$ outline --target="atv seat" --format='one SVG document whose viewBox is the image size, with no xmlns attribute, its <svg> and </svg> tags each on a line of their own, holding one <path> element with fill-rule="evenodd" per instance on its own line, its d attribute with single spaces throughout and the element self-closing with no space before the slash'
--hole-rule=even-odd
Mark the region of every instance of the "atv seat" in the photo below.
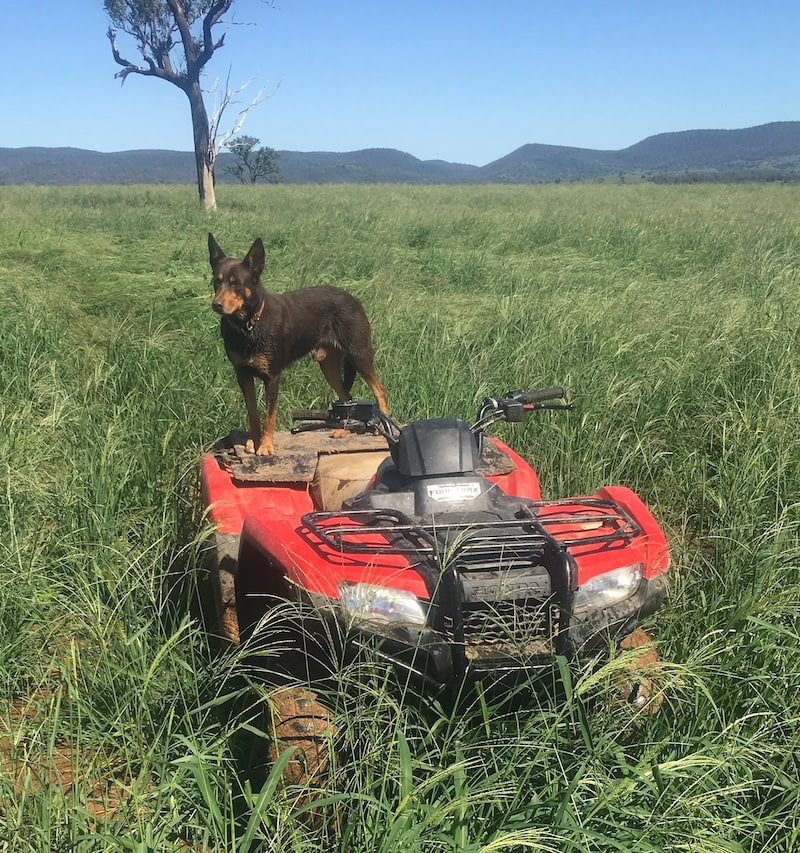
<svg viewBox="0 0 800 853">
<path fill-rule="evenodd" d="M 319 456 L 314 476 L 310 484 L 309 491 L 316 507 L 321 511 L 339 511 L 344 501 L 364 491 L 375 474 L 378 467 L 389 455 L 388 451 L 369 451 L 364 452 L 329 454 Z"/>
</svg>

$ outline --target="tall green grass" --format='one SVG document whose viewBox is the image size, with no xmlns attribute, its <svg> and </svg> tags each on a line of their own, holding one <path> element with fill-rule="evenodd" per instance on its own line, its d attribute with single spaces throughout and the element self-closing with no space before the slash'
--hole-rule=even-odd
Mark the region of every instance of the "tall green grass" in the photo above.
<svg viewBox="0 0 800 853">
<path fill-rule="evenodd" d="M 682 187 L 580 185 L 532 187 L 221 187 L 217 215 L 202 213 L 187 187 L 0 188 L 0 631 L 0 844 L 9 850 L 128 849 L 302 850 L 790 851 L 800 843 L 798 760 L 800 708 L 800 231 L 797 188 L 788 186 Z M 606 482 L 637 489 L 667 529 L 674 563 L 669 601 L 651 626 L 662 656 L 665 705 L 653 719 L 610 710 L 604 700 L 614 665 L 555 671 L 551 685 L 510 706 L 476 693 L 454 708 L 434 698 L 404 701 L 374 672 L 342 672 L 340 688 L 328 697 L 340 732 L 340 762 L 334 776 L 301 790 L 283 787 L 264 762 L 263 724 L 256 695 L 241 681 L 236 658 L 211 647 L 199 613 L 204 525 L 197 506 L 196 463 L 215 437 L 245 425 L 244 410 L 209 308 L 206 231 L 233 255 L 262 235 L 269 252 L 265 280 L 277 291 L 330 280 L 362 298 L 373 321 L 379 370 L 397 417 L 471 414 L 484 394 L 521 386 L 565 384 L 576 406 L 500 432 L 536 465 L 547 496 L 592 492 Z M 316 366 L 303 361 L 283 377 L 280 414 L 284 427 L 291 407 L 325 405 L 328 393 Z M 68 744 L 73 785 L 51 784 L 44 768 Z M 101 817 L 92 799 L 115 805 Z"/>
</svg>

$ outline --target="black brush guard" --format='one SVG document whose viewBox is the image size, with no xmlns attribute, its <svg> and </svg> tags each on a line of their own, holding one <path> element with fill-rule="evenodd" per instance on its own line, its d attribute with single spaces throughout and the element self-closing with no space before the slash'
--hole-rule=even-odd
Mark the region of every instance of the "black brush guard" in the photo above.
<svg viewBox="0 0 800 853">
<path fill-rule="evenodd" d="M 423 579 L 429 596 L 428 626 L 446 639 L 451 648 L 453 676 L 462 678 L 470 667 L 480 670 L 482 661 L 493 669 L 519 669 L 519 665 L 500 667 L 497 659 L 510 656 L 504 651 L 517 634 L 525 636 L 516 649 L 527 657 L 548 657 L 553 653 L 570 656 L 568 631 L 578 571 L 569 549 L 575 545 L 605 545 L 629 540 L 642 532 L 638 524 L 620 505 L 607 499 L 581 497 L 572 499 L 518 503 L 513 519 L 467 522 L 422 524 L 396 510 L 347 510 L 307 513 L 301 520 L 309 535 L 337 553 L 404 555 Z M 595 535 L 554 537 L 545 526 L 574 525 L 607 527 Z M 540 511 L 554 508 L 566 510 L 540 519 Z M 581 507 L 581 512 L 569 513 L 569 506 Z M 367 541 L 379 536 L 382 542 Z"/>
</svg>

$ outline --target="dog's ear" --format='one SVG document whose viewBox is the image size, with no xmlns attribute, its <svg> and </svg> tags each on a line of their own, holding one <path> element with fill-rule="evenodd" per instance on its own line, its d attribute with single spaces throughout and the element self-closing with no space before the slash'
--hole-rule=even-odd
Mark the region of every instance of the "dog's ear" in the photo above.
<svg viewBox="0 0 800 853">
<path fill-rule="evenodd" d="M 249 267 L 254 276 L 259 277 L 263 271 L 265 263 L 265 249 L 261 238 L 257 238 L 252 245 L 243 261 L 244 264 Z"/>
<path fill-rule="evenodd" d="M 211 267 L 215 268 L 220 261 L 226 257 L 223 251 L 216 241 L 212 233 L 209 232 L 208 237 L 209 258 Z"/>
</svg>

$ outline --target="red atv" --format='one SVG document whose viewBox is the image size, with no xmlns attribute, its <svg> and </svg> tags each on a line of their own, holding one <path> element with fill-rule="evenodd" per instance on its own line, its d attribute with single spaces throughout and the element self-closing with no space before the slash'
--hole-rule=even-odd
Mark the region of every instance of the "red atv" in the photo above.
<svg viewBox="0 0 800 853">
<path fill-rule="evenodd" d="M 373 403 L 335 402 L 328 412 L 306 411 L 293 414 L 299 422 L 289 433 L 276 434 L 274 457 L 248 455 L 235 435 L 223 440 L 202 462 L 203 498 L 215 527 L 215 548 L 225 631 L 234 642 L 269 629 L 275 603 L 300 602 L 320 635 L 344 656 L 366 649 L 427 685 L 441 687 L 477 677 L 493 681 L 506 674 L 533 673 L 553 665 L 554 655 L 572 656 L 617 642 L 634 632 L 640 619 L 656 610 L 664 599 L 669 560 L 664 534 L 642 501 L 628 487 L 604 487 L 591 496 L 542 500 L 536 471 L 509 447 L 484 432 L 495 421 L 520 422 L 531 411 L 570 408 L 560 387 L 516 392 L 485 399 L 472 426 L 453 418 L 420 419 L 403 427 L 378 413 Z M 293 647 L 308 664 L 313 655 L 302 642 Z"/>
</svg>

